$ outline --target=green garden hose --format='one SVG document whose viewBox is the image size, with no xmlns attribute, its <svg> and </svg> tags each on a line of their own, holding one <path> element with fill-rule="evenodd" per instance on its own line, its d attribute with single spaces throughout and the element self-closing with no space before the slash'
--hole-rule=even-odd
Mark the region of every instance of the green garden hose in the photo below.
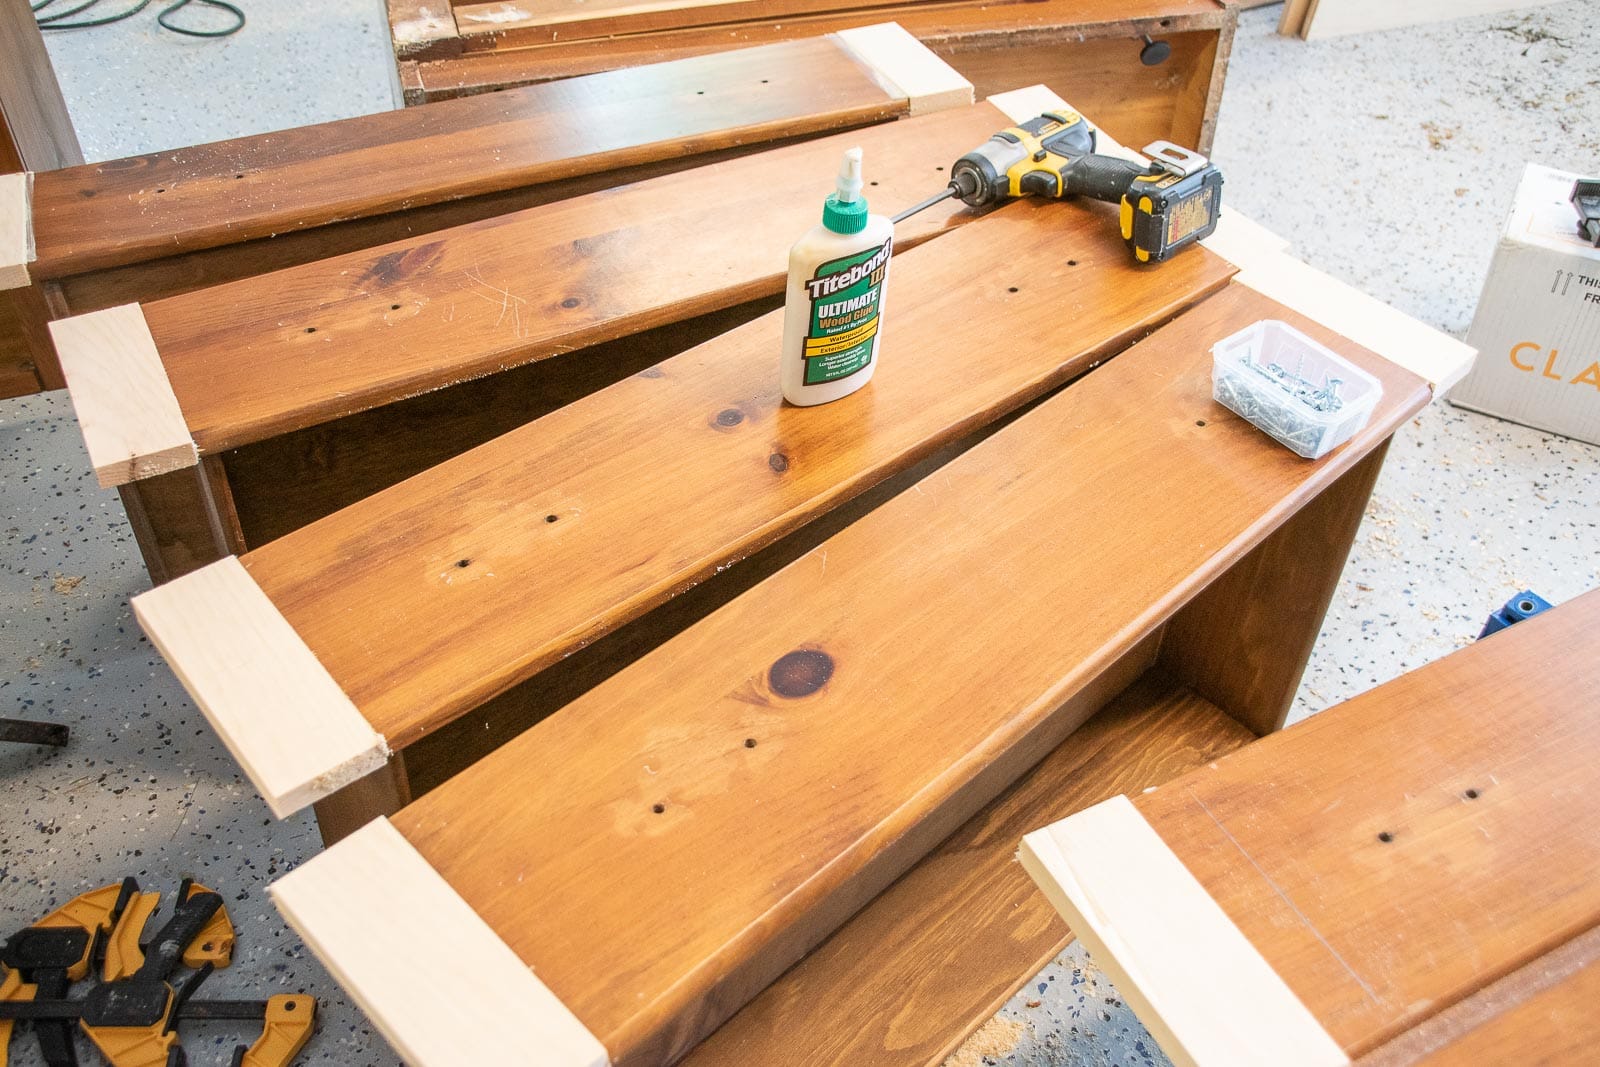
<svg viewBox="0 0 1600 1067">
<path fill-rule="evenodd" d="M 226 0 L 175 0 L 159 12 L 157 19 L 159 25 L 173 32 L 193 37 L 208 38 L 226 37 L 239 31 L 245 25 L 246 17 L 242 10 Z M 134 6 L 113 14 L 74 22 L 63 21 L 97 6 L 100 0 L 87 0 L 75 7 L 54 13 L 40 14 L 57 0 L 35 0 L 31 6 L 41 30 L 63 30 L 89 28 L 118 22 L 131 17 L 144 10 L 153 0 L 137 0 Z M 232 26 L 218 30 L 204 30 L 185 27 L 171 22 L 168 18 L 193 2 L 198 2 L 228 11 L 236 20 Z"/>
</svg>

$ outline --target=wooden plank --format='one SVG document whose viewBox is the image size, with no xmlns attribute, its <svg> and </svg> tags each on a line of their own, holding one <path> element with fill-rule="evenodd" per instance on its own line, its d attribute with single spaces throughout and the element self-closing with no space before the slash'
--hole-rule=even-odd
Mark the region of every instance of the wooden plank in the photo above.
<svg viewBox="0 0 1600 1067">
<path fill-rule="evenodd" d="M 1316 0 L 1285 0 L 1277 28 L 1279 35 L 1304 37 L 1304 27 L 1308 13 L 1315 6 Z"/>
<path fill-rule="evenodd" d="M 1241 272 L 1238 280 L 1313 319 L 1336 328 L 1345 335 L 1426 379 L 1438 397 L 1469 372 L 1477 353 L 1471 346 L 1419 321 L 1358 290 L 1286 254 L 1273 257 L 1263 256 Z"/>
<path fill-rule="evenodd" d="M 449 0 L 385 0 L 394 52 L 397 59 L 426 54 L 435 54 L 459 51 L 459 43 L 455 41 L 459 32 Z"/>
<path fill-rule="evenodd" d="M 50 329 L 98 484 L 110 487 L 195 465 L 199 457 L 144 315 L 138 305 L 126 305 L 51 322 Z"/>
<path fill-rule="evenodd" d="M 1348 557 L 1388 448 L 1382 445 L 1340 479 L 1339 483 L 1306 505 L 1246 557 L 1194 599 L 1169 623 L 1162 649 L 1162 662 L 1197 692 L 1222 707 L 1255 733 L 1264 735 L 1283 727 L 1330 603 L 1342 577 L 1342 568 L 1307 566 L 1307 560 L 1342 560 Z"/>
<path fill-rule="evenodd" d="M 36 179 L 33 216 L 40 277 L 55 278 L 374 215 L 746 143 L 882 120 L 906 113 L 909 103 L 888 93 L 835 39 L 817 38 L 645 66 L 523 89 L 40 174 Z"/>
<path fill-rule="evenodd" d="M 30 265 L 36 256 L 31 223 L 32 172 L 0 174 L 0 291 L 23 287 L 30 284 Z"/>
<path fill-rule="evenodd" d="M 947 59 L 956 54 L 955 66 L 980 86 L 965 62 L 971 52 L 1056 48 L 1066 55 L 1057 73 L 1070 73 L 1074 63 L 1074 43 L 1096 40 L 1119 45 L 1129 64 L 1121 69 L 1127 75 L 1143 69 L 1138 60 L 1139 38 L 1144 33 L 1179 36 L 1205 31 L 1212 36 L 1233 17 L 1217 0 L 1145 0 L 1135 6 L 1078 0 L 1032 0 L 1010 3 L 977 0 L 937 3 L 915 1 L 863 12 L 833 12 L 587 40 L 564 40 L 558 44 L 471 52 L 417 66 L 427 99 L 438 99 L 718 51 L 843 30 L 874 22 L 895 21 Z M 1052 83 L 1082 103 L 1095 82 L 1090 78 L 1067 85 Z M 1036 76 L 978 89 L 978 96 L 1025 85 Z M 1113 102 L 1124 87 L 1119 83 L 1103 96 Z M 1098 105 L 1093 113 L 1105 117 L 1107 109 Z"/>
<path fill-rule="evenodd" d="M 1368 353 L 1355 358 L 1385 381 L 1385 401 L 1353 443 L 1313 465 L 1297 459 L 1212 402 L 1205 342 L 1265 315 L 1287 315 L 1303 328 L 1330 335 L 1248 290 L 1232 286 L 1033 410 L 717 612 L 399 813 L 394 824 L 518 955 L 530 963 L 623 1064 L 670 1061 L 776 976 L 1069 734 L 1086 709 L 1072 700 L 1308 499 L 1327 487 L 1428 401 L 1422 382 Z M 1004 310 L 1021 350 L 1055 329 Z M 1125 518 L 1104 521 L 1110 498 Z M 646 903 L 626 889 L 649 883 Z M 948 253 L 958 234 L 927 250 Z"/>
<path fill-rule="evenodd" d="M 178 676 L 275 815 L 281 817 L 383 766 L 389 750 L 235 558 L 230 557 L 132 598 L 133 611 L 147 635 L 178 672 Z"/>
<path fill-rule="evenodd" d="M 973 87 L 971 83 L 900 26 L 892 22 L 843 30 L 836 36 L 850 52 L 877 74 L 896 95 L 905 97 L 909 103 L 910 114 L 914 116 L 932 111 L 973 103 Z"/>
<path fill-rule="evenodd" d="M 1347 1064 L 1349 1059 L 1125 796 L 1118 796 L 1023 837 L 1019 857 L 1024 867 L 1077 934 L 1174 1063 L 1182 1067 L 1277 1067 L 1288 1062 L 1312 1067 Z"/>
<path fill-rule="evenodd" d="M 347 838 L 339 848 L 314 857 L 269 887 L 273 902 L 299 934 L 318 953 L 395 1049 L 412 1064 L 502 1064 L 508 1067 L 610 1067 L 605 1049 L 534 973 L 515 957 L 471 909 L 386 820 L 378 820 Z M 424 926 L 432 937 L 416 936 Z"/>
<path fill-rule="evenodd" d="M 232 448 L 473 378 L 781 291 L 788 246 L 817 219 L 843 149 L 859 144 L 866 152 L 867 196 L 883 212 L 914 203 L 946 181 L 941 168 L 1008 121 L 993 107 L 979 105 L 786 147 L 699 171 L 690 171 L 143 305 L 194 442 L 206 453 Z M 933 208 L 898 228 L 902 249 L 966 222 L 974 213 L 957 203 Z"/>
<path fill-rule="evenodd" d="M 1539 6 L 1556 0 L 1417 0 L 1401 4 L 1383 0 L 1316 0 L 1308 9 L 1298 30 L 1300 36 L 1308 40 L 1319 40 L 1341 35 L 1382 31 Z"/>
<path fill-rule="evenodd" d="M 7 61 L 0 65 L 0 171 L 44 171 L 82 163 L 83 156 L 42 37 L 30 7 L 24 0 L 5 0 L 0 3 L 0 52 Z"/>
<path fill-rule="evenodd" d="M 640 3 L 635 0 L 596 0 L 578 7 L 559 0 L 503 0 L 484 3 L 454 3 L 451 8 L 465 49 L 546 44 L 556 41 L 648 33 L 659 30 L 778 18 L 829 11 L 893 6 L 896 0 L 660 0 Z"/>
<path fill-rule="evenodd" d="M 1387 1044 L 1362 1057 L 1359 1067 L 1452 1067 L 1498 1063 L 1555 1064 L 1584 1062 L 1592 1053 L 1600 1033 L 1600 1017 L 1593 1008 L 1600 1003 L 1600 927 L 1584 933 L 1431 1018 Z"/>
<path fill-rule="evenodd" d="M 935 450 L 1041 395 L 1225 282 L 1228 270 L 1206 253 L 1174 259 L 1157 274 L 1137 270 L 1105 214 L 1070 204 L 1017 204 L 895 260 L 896 314 L 885 319 L 882 364 L 870 392 L 799 418 L 783 405 L 766 358 L 778 345 L 782 315 L 768 316 L 562 410 L 245 556 L 243 562 L 381 734 L 400 747 Z M 1072 308 L 1074 334 L 1004 360 L 974 360 L 971 353 L 993 349 L 983 318 L 1003 311 L 1020 330 L 1041 329 Z M 486 637 L 505 626 L 518 632 L 508 643 Z"/>
<path fill-rule="evenodd" d="M 555 0 L 496 0 L 492 2 L 454 5 L 462 47 L 469 50 L 494 49 L 531 50 L 557 42 L 587 44 L 587 39 L 627 37 L 645 41 L 679 31 L 727 32 L 771 23 L 814 23 L 831 17 L 849 19 L 852 26 L 871 21 L 903 21 L 927 11 L 935 17 L 963 17 L 975 4 L 946 3 L 831 0 L 692 0 L 686 4 L 585 4 L 580 12 Z M 1147 3 L 1143 8 L 1100 0 L 1074 0 L 1074 21 L 1087 24 L 1118 23 L 1199 11 L 1216 17 L 1224 13 L 1221 3 Z M 1004 32 L 1030 16 L 1023 11 L 1012 11 L 1036 0 L 990 0 L 988 6 L 1001 11 L 986 18 L 992 30 Z"/>
<path fill-rule="evenodd" d="M 925 1067 L 942 1063 L 968 1034 L 990 1018 L 1017 989 L 1063 949 L 1072 938 L 1015 860 L 1015 843 L 1027 831 L 1115 795 L 1157 785 L 1238 747 L 1254 737 L 1226 714 L 1159 671 L 1152 671 L 1077 730 L 1032 771 L 962 827 L 682 1060 L 684 1067 L 730 1067 L 787 1062 L 819 1067 Z"/>
<path fill-rule="evenodd" d="M 1600 923 L 1600 838 L 1590 830 L 1600 818 L 1600 799 L 1591 787 L 1597 753 L 1591 720 L 1600 692 L 1600 662 L 1582 652 L 1600 624 L 1600 594 L 1590 593 L 1235 753 L 1214 766 L 1135 799 L 1134 804 L 1193 875 L 1350 1056 L 1362 1056 Z"/>
</svg>

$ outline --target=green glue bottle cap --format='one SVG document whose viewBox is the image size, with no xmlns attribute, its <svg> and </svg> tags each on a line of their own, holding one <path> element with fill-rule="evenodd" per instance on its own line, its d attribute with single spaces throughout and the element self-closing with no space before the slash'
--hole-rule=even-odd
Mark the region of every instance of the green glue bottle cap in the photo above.
<svg viewBox="0 0 1600 1067">
<path fill-rule="evenodd" d="M 841 234 L 855 234 L 867 228 L 868 206 L 866 200 L 861 196 L 862 150 L 857 146 L 845 152 L 840 165 L 835 194 L 826 199 L 822 215 L 822 223 L 830 231 Z"/>
</svg>

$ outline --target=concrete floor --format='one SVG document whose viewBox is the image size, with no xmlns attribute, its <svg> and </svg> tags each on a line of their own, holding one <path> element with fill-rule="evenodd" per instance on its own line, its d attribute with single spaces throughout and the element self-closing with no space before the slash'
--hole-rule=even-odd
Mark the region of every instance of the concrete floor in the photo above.
<svg viewBox="0 0 1600 1067">
<path fill-rule="evenodd" d="M 212 996 L 274 989 L 311 991 L 323 999 L 321 1028 L 304 1062 L 387 1065 L 396 1059 L 267 904 L 264 886 L 318 848 L 309 818 L 273 821 L 132 620 L 126 600 L 147 585 L 117 496 L 95 486 L 64 394 L 0 402 L 0 712 L 68 723 L 76 737 L 67 750 L 0 749 L 0 934 L 25 925 L 74 894 L 133 872 L 150 888 L 171 888 L 187 873 L 222 891 L 240 932 L 238 963 L 211 981 Z M 1523 161 L 1600 171 L 1600 53 L 1591 47 L 1593 5 L 1576 2 L 1428 27 L 1308 44 L 1275 36 L 1276 7 L 1242 17 L 1214 154 L 1227 173 L 1229 203 L 1288 237 L 1307 261 L 1455 334 L 1464 332 Z M 1470 642 L 1489 610 L 1527 586 L 1558 603 L 1600 583 L 1596 522 L 1600 512 L 1600 449 L 1437 404 L 1399 433 L 1294 710 L 1298 719 Z M 205 43 L 154 30 L 153 10 L 120 26 L 50 35 L 49 46 L 89 158 L 108 158 L 382 109 L 389 101 L 381 0 L 245 0 L 251 24 L 237 37 Z M 1105 979 L 1075 947 L 1030 983 L 957 1059 L 966 1064 L 1158 1064 L 1166 1061 Z M 235 1031 L 216 1026 L 187 1039 L 196 1065 L 225 1062 Z M 14 1063 L 38 1063 L 27 1048 Z"/>
</svg>

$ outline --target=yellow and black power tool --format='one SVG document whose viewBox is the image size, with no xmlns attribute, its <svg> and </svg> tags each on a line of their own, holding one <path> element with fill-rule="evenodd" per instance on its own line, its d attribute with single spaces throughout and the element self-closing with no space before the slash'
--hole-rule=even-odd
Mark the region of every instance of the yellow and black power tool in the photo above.
<svg viewBox="0 0 1600 1067">
<path fill-rule="evenodd" d="M 1139 262 L 1157 263 L 1213 232 L 1220 215 L 1222 173 L 1205 157 L 1162 140 L 1143 149 L 1152 161 L 1146 166 L 1119 157 L 1096 154 L 1096 131 L 1076 112 L 1062 108 L 999 132 L 952 165 L 950 185 L 943 192 L 893 217 L 896 222 L 952 196 L 975 208 L 1027 195 L 1059 198 L 1081 195 L 1120 205 L 1121 233 Z"/>
</svg>

